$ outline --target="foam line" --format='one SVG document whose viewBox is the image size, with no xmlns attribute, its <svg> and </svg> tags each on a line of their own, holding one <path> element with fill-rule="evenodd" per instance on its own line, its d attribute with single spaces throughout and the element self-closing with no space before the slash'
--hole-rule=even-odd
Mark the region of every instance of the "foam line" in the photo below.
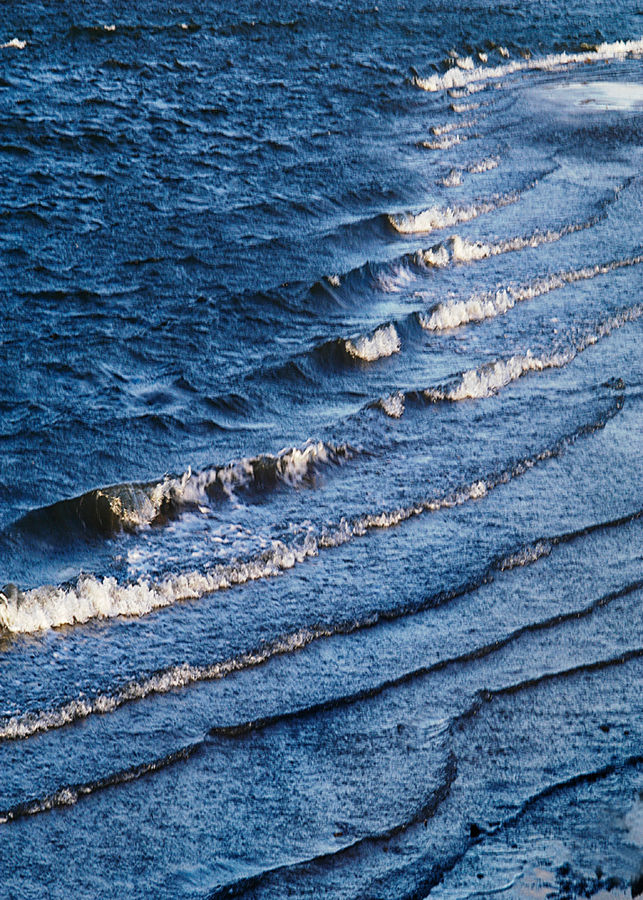
<svg viewBox="0 0 643 900">
<path fill-rule="evenodd" d="M 630 258 L 581 268 L 543 277 L 516 287 L 512 286 L 474 295 L 463 301 L 452 300 L 438 304 L 427 314 L 417 316 L 422 327 L 430 331 L 442 331 L 502 315 L 511 309 L 518 303 L 533 299 L 566 286 L 598 277 L 628 267 L 639 265 L 643 260 L 643 254 Z"/>
<path fill-rule="evenodd" d="M 277 540 L 269 550 L 251 560 L 216 566 L 210 570 L 197 570 L 178 575 L 172 574 L 156 582 L 142 578 L 135 582 L 122 584 L 112 577 L 81 576 L 73 586 L 44 586 L 23 593 L 15 589 L 0 593 L 0 627 L 12 633 L 31 633 L 62 625 L 81 624 L 95 618 L 104 619 L 125 615 L 138 617 L 183 600 L 195 599 L 251 581 L 274 577 L 326 549 L 337 547 L 374 530 L 387 529 L 424 514 L 457 507 L 483 498 L 492 490 L 520 476 L 538 464 L 559 455 L 580 438 L 601 428 L 621 409 L 623 400 L 619 397 L 608 412 L 595 421 L 583 426 L 532 456 L 528 456 L 510 464 L 503 470 L 472 482 L 447 495 L 424 498 L 409 506 L 361 515 L 351 520 L 344 519 L 316 534 L 311 530 L 301 542 L 288 545 Z"/>
<path fill-rule="evenodd" d="M 570 66 L 603 61 L 624 59 L 629 56 L 638 56 L 643 53 L 643 38 L 638 40 L 619 41 L 611 43 L 606 42 L 599 45 L 592 51 L 577 53 L 565 53 L 551 54 L 541 58 L 521 59 L 490 67 L 486 66 L 476 67 L 471 59 L 471 65 L 466 67 L 453 67 L 442 75 L 436 74 L 426 78 L 416 78 L 415 82 L 417 86 L 426 91 L 433 92 L 455 88 L 467 88 L 478 84 L 505 78 L 516 73 L 531 71 L 552 71 Z"/>
<path fill-rule="evenodd" d="M 487 398 L 495 394 L 502 388 L 530 372 L 539 372 L 552 368 L 560 368 L 567 365 L 588 348 L 630 322 L 637 320 L 643 313 L 643 304 L 638 304 L 600 323 L 591 331 L 586 334 L 571 348 L 546 355 L 536 356 L 529 351 L 524 354 L 517 354 L 507 359 L 485 364 L 477 368 L 465 371 L 456 377 L 448 384 L 423 391 L 424 398 L 432 402 L 458 402 L 464 400 Z"/>
<path fill-rule="evenodd" d="M 107 714 L 128 703 L 187 687 L 195 683 L 223 678 L 231 674 L 262 665 L 274 657 L 299 652 L 313 642 L 334 636 L 347 635 L 375 627 L 380 623 L 394 621 L 445 604 L 474 592 L 482 586 L 491 583 L 500 572 L 534 564 L 541 558 L 550 554 L 555 547 L 572 542 L 597 532 L 617 528 L 637 520 L 643 516 L 643 510 L 639 510 L 617 519 L 595 523 L 563 534 L 539 538 L 494 561 L 479 577 L 452 590 L 430 595 L 415 603 L 387 610 L 375 610 L 368 613 L 360 620 L 349 619 L 326 626 L 318 625 L 303 628 L 239 656 L 203 666 L 196 666 L 186 663 L 158 671 L 143 679 L 131 681 L 111 693 L 102 693 L 92 698 L 85 697 L 72 700 L 55 709 L 20 714 L 8 718 L 0 723 L 0 740 L 24 739 L 33 735 L 62 727 L 95 714 Z"/>
<path fill-rule="evenodd" d="M 408 213 L 401 215 L 392 215 L 388 217 L 389 222 L 396 231 L 402 234 L 416 234 L 425 233 L 450 227 L 470 221 L 480 216 L 497 210 L 517 202 L 525 191 L 513 191 L 503 196 L 499 196 L 486 201 L 482 201 L 461 207 L 450 207 L 442 208 L 435 206 L 416 214 Z"/>
</svg>

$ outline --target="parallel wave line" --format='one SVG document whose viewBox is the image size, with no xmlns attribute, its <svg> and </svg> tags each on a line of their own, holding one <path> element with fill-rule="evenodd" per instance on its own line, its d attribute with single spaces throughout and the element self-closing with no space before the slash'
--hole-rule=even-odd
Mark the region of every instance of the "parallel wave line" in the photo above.
<svg viewBox="0 0 643 900">
<path fill-rule="evenodd" d="M 25 592 L 10 592 L 10 597 L 0 592 L 0 626 L 11 633 L 29 633 L 67 624 L 81 624 L 95 618 L 111 618 L 123 615 L 141 616 L 183 600 L 196 599 L 240 584 L 276 576 L 326 549 L 337 547 L 375 530 L 387 529 L 424 514 L 458 507 L 468 502 L 482 499 L 492 490 L 522 475 L 538 464 L 561 454 L 581 437 L 603 428 L 622 408 L 623 398 L 618 396 L 608 411 L 592 422 L 582 426 L 535 454 L 518 460 L 498 472 L 474 481 L 449 494 L 422 499 L 409 506 L 361 515 L 351 520 L 344 519 L 316 535 L 311 529 L 301 543 L 285 544 L 277 540 L 271 549 L 250 561 L 219 565 L 209 570 L 170 575 L 155 583 L 142 578 L 135 582 L 122 584 L 112 577 L 82 576 L 71 588 L 46 586 Z"/>
<path fill-rule="evenodd" d="M 229 675 L 265 664 L 274 657 L 299 652 L 315 641 L 338 636 L 345 636 L 426 611 L 461 598 L 492 582 L 498 573 L 533 564 L 560 545 L 570 543 L 594 533 L 630 524 L 643 516 L 643 509 L 616 519 L 592 524 L 564 534 L 542 537 L 494 560 L 478 577 L 450 590 L 431 594 L 419 601 L 392 608 L 369 611 L 361 620 L 344 620 L 327 626 L 319 625 L 305 627 L 239 656 L 202 666 L 183 664 L 156 671 L 143 680 L 133 680 L 111 693 L 101 693 L 94 697 L 83 697 L 72 700 L 55 709 L 24 713 L 7 718 L 0 724 L 0 740 L 25 739 L 35 734 L 57 729 L 93 715 L 111 713 L 125 704 L 187 687 L 195 683 L 222 679 Z"/>
<path fill-rule="evenodd" d="M 432 92 L 454 88 L 459 88 L 504 78 L 510 75 L 527 71 L 550 71 L 574 65 L 612 60 L 622 60 L 629 56 L 638 56 L 643 53 L 643 39 L 599 44 L 594 50 L 580 53 L 565 53 L 551 54 L 540 58 L 522 59 L 490 67 L 475 67 L 472 60 L 466 68 L 454 67 L 442 75 L 436 74 L 427 78 L 415 78 L 415 84 L 423 90 Z"/>
<path fill-rule="evenodd" d="M 553 353 L 537 356 L 530 351 L 524 354 L 517 354 L 507 359 L 501 359 L 461 373 L 445 384 L 425 389 L 421 394 L 431 402 L 456 402 L 467 400 L 488 398 L 526 374 L 565 367 L 576 359 L 576 357 L 618 329 L 640 318 L 643 313 L 643 303 L 635 305 L 599 323 L 579 339 L 574 346 Z"/>
<path fill-rule="evenodd" d="M 215 726 L 208 731 L 211 736 L 236 738 L 280 724 L 313 716 L 326 711 L 352 706 L 364 700 L 371 699 L 391 690 L 451 667 L 485 658 L 517 641 L 524 635 L 549 630 L 567 622 L 589 617 L 598 610 L 607 606 L 611 603 L 643 588 L 643 580 L 638 580 L 602 596 L 585 607 L 556 615 L 540 621 L 521 626 L 500 639 L 462 654 L 404 673 L 396 678 L 388 679 L 375 686 L 298 709 L 227 726 Z M 512 689 L 502 688 L 507 691 Z"/>
<path fill-rule="evenodd" d="M 431 331 L 441 331 L 484 320 L 494 318 L 507 312 L 518 303 L 533 299 L 572 284 L 592 279 L 621 269 L 639 265 L 643 262 L 643 254 L 632 257 L 566 271 L 557 274 L 545 276 L 518 286 L 511 286 L 479 294 L 474 294 L 465 300 L 452 300 L 435 305 L 428 314 L 420 313 L 418 319 L 423 329 Z"/>
</svg>

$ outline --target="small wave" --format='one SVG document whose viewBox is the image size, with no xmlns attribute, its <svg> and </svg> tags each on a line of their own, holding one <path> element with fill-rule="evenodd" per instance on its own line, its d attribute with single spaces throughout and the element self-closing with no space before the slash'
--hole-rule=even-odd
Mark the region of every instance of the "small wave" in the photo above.
<svg viewBox="0 0 643 900">
<path fill-rule="evenodd" d="M 500 161 L 498 157 L 489 157 L 479 161 L 468 166 L 467 171 L 471 174 L 480 174 L 495 169 L 499 166 Z"/>
<path fill-rule="evenodd" d="M 501 79 L 513 74 L 526 71 L 550 71 L 569 66 L 600 61 L 616 60 L 643 53 L 643 39 L 600 44 L 592 51 L 577 53 L 565 53 L 551 54 L 541 58 L 517 60 L 496 66 L 470 67 L 466 69 L 455 66 L 443 74 L 436 74 L 427 78 L 416 78 L 416 85 L 424 90 L 431 92 L 455 88 L 468 88 L 473 85 Z"/>
<path fill-rule="evenodd" d="M 494 568 L 502 572 L 521 567 L 532 565 L 542 558 L 550 555 L 554 548 L 560 545 L 568 544 L 592 534 L 622 527 L 638 520 L 643 516 L 643 510 L 639 510 L 613 520 L 600 521 L 575 530 L 554 536 L 542 537 L 529 544 L 525 545 L 499 560 L 494 564 Z"/>
<path fill-rule="evenodd" d="M 492 243 L 468 240 L 456 234 L 430 247 L 405 254 L 395 259 L 376 263 L 368 262 L 339 276 L 333 276 L 333 287 L 339 287 L 342 292 L 342 298 L 337 296 L 327 277 L 316 283 L 311 290 L 311 296 L 315 296 L 317 291 L 323 291 L 324 295 L 330 294 L 336 302 L 342 302 L 343 297 L 354 295 L 363 300 L 364 283 L 388 294 L 403 291 L 426 274 L 426 268 L 439 268 L 482 260 L 509 252 L 535 248 L 560 240 L 564 237 L 591 228 L 601 221 L 606 215 L 605 210 L 584 221 L 563 225 L 559 230 L 537 231 L 529 235 L 512 237 Z M 428 212 L 437 217 L 445 214 L 443 209 Z M 513 202 L 513 195 L 506 195 L 501 201 Z M 613 200 L 609 194 L 603 201 L 604 207 Z M 613 197 L 617 197 L 621 187 L 613 191 Z"/>
<path fill-rule="evenodd" d="M 463 113 L 472 111 L 480 107 L 481 104 L 478 102 L 472 102 L 468 103 L 459 104 L 455 103 L 451 103 L 450 107 L 453 112 L 459 113 Z"/>
<path fill-rule="evenodd" d="M 351 706 L 361 701 L 370 699 L 431 674 L 460 664 L 482 659 L 516 642 L 525 635 L 543 632 L 559 627 L 563 623 L 591 617 L 594 613 L 616 601 L 641 590 L 643 581 L 638 580 L 601 596 L 582 608 L 558 614 L 539 621 L 531 622 L 521 625 L 495 641 L 407 672 L 351 694 L 319 702 L 309 706 L 280 713 L 258 719 L 241 722 L 231 726 L 215 726 L 209 732 L 211 736 L 237 737 L 278 724 L 315 715 L 328 710 Z M 534 682 L 530 680 L 493 691 L 483 691 L 486 700 L 490 694 L 515 693 L 526 685 L 531 686 Z M 628 651 L 616 658 L 619 662 L 643 655 L 642 651 Z M 556 674 L 561 675 L 568 674 L 565 670 Z M 589 666 L 602 664 L 593 662 Z"/>
<path fill-rule="evenodd" d="M 462 301 L 453 300 L 434 306 L 429 315 L 421 314 L 417 317 L 425 330 L 438 331 L 449 329 L 474 322 L 478 322 L 504 314 L 517 303 L 533 299 L 568 285 L 587 280 L 627 267 L 638 265 L 643 262 L 643 255 L 582 268 L 544 277 L 518 287 L 508 287 L 474 296 Z"/>
<path fill-rule="evenodd" d="M 639 510 L 615 520 L 601 521 L 573 531 L 536 540 L 493 562 L 478 578 L 449 591 L 426 597 L 421 601 L 410 605 L 368 613 L 363 619 L 342 621 L 329 626 L 317 625 L 304 628 L 236 657 L 206 665 L 196 666 L 186 663 L 155 672 L 139 681 L 131 681 L 109 694 L 105 693 L 92 697 L 81 696 L 54 709 L 30 712 L 9 717 L 0 722 L 0 740 L 24 739 L 36 734 L 59 728 L 95 714 L 107 714 L 130 702 L 184 688 L 199 682 L 221 679 L 236 672 L 262 665 L 276 656 L 299 652 L 317 640 L 364 630 L 439 606 L 472 593 L 483 585 L 494 581 L 497 572 L 503 573 L 518 567 L 533 565 L 560 545 L 568 544 L 594 533 L 618 528 L 640 519 L 643 511 Z M 639 588 L 641 583 L 637 582 L 592 604 L 591 609 Z M 433 667 L 444 667 L 447 661 L 442 660 Z M 482 650 L 473 651 L 480 654 Z"/>
<path fill-rule="evenodd" d="M 553 547 L 553 542 L 545 540 L 540 540 L 531 545 L 526 546 L 517 552 L 506 557 L 498 565 L 499 571 L 509 571 L 513 569 L 528 566 L 551 554 Z"/>
<path fill-rule="evenodd" d="M 424 514 L 458 507 L 468 502 L 482 499 L 492 490 L 525 473 L 538 464 L 559 455 L 580 437 L 602 428 L 622 407 L 622 398 L 617 398 L 610 412 L 594 422 L 580 428 L 536 454 L 513 463 L 500 473 L 476 480 L 450 494 L 420 500 L 410 506 L 361 515 L 352 520 L 344 519 L 316 534 L 311 529 L 302 542 L 287 545 L 279 541 L 274 542 L 271 548 L 253 559 L 217 566 L 212 569 L 168 576 L 156 583 L 142 578 L 135 582 L 122 584 L 112 577 L 81 576 L 72 587 L 46 586 L 23 592 L 14 589 L 0 593 L 0 628 L 12 633 L 31 633 L 59 626 L 81 624 L 94 619 L 106 619 L 124 615 L 138 617 L 181 601 L 194 599 L 252 581 L 274 577 L 327 549 L 338 547 L 371 531 L 391 528 Z"/>
<path fill-rule="evenodd" d="M 419 143 L 419 146 L 426 149 L 435 150 L 446 150 L 458 145 L 469 139 L 464 135 L 450 134 L 452 135 L 446 135 L 434 141 L 428 140 L 424 140 Z"/>
<path fill-rule="evenodd" d="M 23 50 L 27 45 L 26 40 L 21 40 L 15 37 L 2 45 L 1 46 L 2 49 L 7 49 L 11 48 Z"/>
<path fill-rule="evenodd" d="M 478 261 L 509 252 L 513 252 L 530 248 L 537 248 L 542 245 L 556 242 L 563 237 L 591 227 L 596 223 L 597 219 L 593 218 L 586 222 L 566 226 L 557 231 L 552 229 L 545 232 L 538 232 L 526 237 L 515 237 L 492 244 L 479 241 L 471 242 L 456 235 L 451 238 L 450 243 L 453 260 L 457 262 L 467 262 Z"/>
<path fill-rule="evenodd" d="M 188 759 L 204 745 L 202 740 L 155 761 L 137 765 L 108 775 L 103 778 L 84 783 L 64 786 L 44 797 L 21 803 L 0 812 L 0 825 L 55 809 L 74 805 L 84 796 L 90 795 L 107 788 L 130 782 Z"/>
<path fill-rule="evenodd" d="M 389 417 L 397 419 L 401 418 L 404 413 L 404 402 L 405 398 L 403 393 L 398 391 L 390 395 L 380 398 L 377 404 Z"/>
<path fill-rule="evenodd" d="M 257 896 L 257 889 L 269 879 L 277 878 L 282 886 L 286 875 L 299 869 L 308 870 L 310 867 L 335 863 L 344 856 L 366 846 L 378 846 L 386 843 L 421 822 L 433 818 L 448 796 L 457 775 L 457 767 L 454 755 L 450 752 L 438 778 L 438 783 L 426 801 L 406 820 L 390 826 L 383 831 L 363 835 L 338 848 L 310 857 L 298 859 L 270 868 L 264 869 L 245 877 L 220 885 L 208 896 L 207 900 L 229 900 L 247 895 L 251 891 L 253 896 Z M 441 877 L 454 864 L 447 862 L 444 868 L 435 867 L 431 870 L 436 878 Z M 442 873 L 439 877 L 436 872 Z"/>
<path fill-rule="evenodd" d="M 438 244 L 431 248 L 420 252 L 419 257 L 421 263 L 430 268 L 445 268 L 450 264 L 451 258 L 448 247 L 442 244 Z"/>
<path fill-rule="evenodd" d="M 0 626 L 11 633 L 31 633 L 65 625 L 83 624 L 93 619 L 106 619 L 121 616 L 139 617 L 181 601 L 194 599 L 252 581 L 273 577 L 318 552 L 317 542 L 312 535 L 299 544 L 289 546 L 279 541 L 274 542 L 271 548 L 254 559 L 219 565 L 210 570 L 194 571 L 179 575 L 171 575 L 155 583 L 142 578 L 135 582 L 122 584 L 112 577 L 81 576 L 72 587 L 57 586 L 45 586 L 23 592 L 11 590 L 8 595 L 0 591 Z"/>
<path fill-rule="evenodd" d="M 412 257 L 415 263 L 433 268 L 444 268 L 452 263 L 457 264 L 481 261 L 499 255 L 531 248 L 535 249 L 543 245 L 556 242 L 566 236 L 592 227 L 599 219 L 593 218 L 585 222 L 565 226 L 558 231 L 536 232 L 528 236 L 519 236 L 492 243 L 478 241 L 472 242 L 455 234 L 443 243 L 441 242 L 428 249 L 419 251 Z"/>
<path fill-rule="evenodd" d="M 404 290 L 415 280 L 417 276 L 412 266 L 408 265 L 408 260 L 403 260 L 398 263 L 389 264 L 385 270 L 378 272 L 376 280 L 378 288 L 386 293 L 397 293 Z"/>
<path fill-rule="evenodd" d="M 437 137 L 457 131 L 466 128 L 470 128 L 477 124 L 477 119 L 474 119 L 466 121 L 457 121 L 431 127 L 431 133 Z"/>
<path fill-rule="evenodd" d="M 287 448 L 274 455 L 268 454 L 237 460 L 222 466 L 193 473 L 190 468 L 182 476 L 166 476 L 161 482 L 122 484 L 90 491 L 77 498 L 66 500 L 28 513 L 14 525 L 14 529 L 51 534 L 60 525 L 78 525 L 91 531 L 108 535 L 124 531 L 133 532 L 152 524 L 159 524 L 186 509 L 195 509 L 215 499 L 232 496 L 235 491 L 246 489 L 261 491 L 273 488 L 280 483 L 295 487 L 311 481 L 321 466 L 339 463 L 351 456 L 354 451 L 346 445 L 336 446 L 318 441 L 310 441 L 300 447 Z"/>
<path fill-rule="evenodd" d="M 369 335 L 359 337 L 354 340 L 348 340 L 344 342 L 347 353 L 352 357 L 363 361 L 370 362 L 390 356 L 400 351 L 401 345 L 400 339 L 394 325 L 388 324 L 378 328 Z"/>
<path fill-rule="evenodd" d="M 450 171 L 445 177 L 441 179 L 440 183 L 446 187 L 453 187 L 458 186 L 462 184 L 462 175 L 460 171 L 454 168 L 450 170 Z"/>
<path fill-rule="evenodd" d="M 517 354 L 505 360 L 499 360 L 464 372 L 448 385 L 424 390 L 424 397 L 433 402 L 447 401 L 454 402 L 465 400 L 486 398 L 495 394 L 502 388 L 530 372 L 539 372 L 547 369 L 564 367 L 571 362 L 581 353 L 604 337 L 608 336 L 615 330 L 640 317 L 643 312 L 643 304 L 638 304 L 600 323 L 591 331 L 585 334 L 574 346 L 562 351 L 543 356 L 535 356 L 529 351 L 523 355 Z"/>
<path fill-rule="evenodd" d="M 445 209 L 435 206 L 416 214 L 409 213 L 401 215 L 389 215 L 389 222 L 394 229 L 400 233 L 405 234 L 425 233 L 450 227 L 467 222 L 482 215 L 515 203 L 520 199 L 522 192 L 515 191 L 502 196 L 461 207 L 449 207 Z"/>
<path fill-rule="evenodd" d="M 567 669 L 551 672 L 514 684 L 492 690 L 482 691 L 481 698 L 483 702 L 490 702 L 499 697 L 517 694 L 524 691 L 529 690 L 549 682 L 571 678 L 581 674 L 603 671 L 610 668 L 624 665 L 631 661 L 643 658 L 643 648 L 635 648 L 611 657 L 577 665 Z M 638 582 L 622 590 L 628 592 L 640 589 L 642 583 Z M 614 592 L 615 597 L 621 595 L 622 591 Z M 604 604 L 606 599 L 602 598 L 598 603 Z"/>
<path fill-rule="evenodd" d="M 80 697 L 51 710 L 28 713 L 7 719 L 0 727 L 0 740 L 11 740 L 24 739 L 35 734 L 57 729 L 92 715 L 110 713 L 127 703 L 144 699 L 149 696 L 167 693 L 200 682 L 222 679 L 234 673 L 259 666 L 276 656 L 297 652 L 316 640 L 338 633 L 346 629 L 329 628 L 314 626 L 285 636 L 248 653 L 209 665 L 197 666 L 186 663 L 157 672 L 139 681 L 131 681 L 110 694 L 105 693 L 92 697 Z"/>
</svg>

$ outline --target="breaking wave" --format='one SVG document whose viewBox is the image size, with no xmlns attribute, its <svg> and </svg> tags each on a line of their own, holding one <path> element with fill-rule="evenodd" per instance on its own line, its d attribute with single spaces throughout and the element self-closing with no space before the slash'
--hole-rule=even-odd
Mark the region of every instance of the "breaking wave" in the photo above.
<svg viewBox="0 0 643 900">
<path fill-rule="evenodd" d="M 21 40 L 15 37 L 2 45 L 1 46 L 2 49 L 6 49 L 13 48 L 23 50 L 27 45 L 26 40 Z"/>
<path fill-rule="evenodd" d="M 419 146 L 426 149 L 437 150 L 442 150 L 449 149 L 462 143 L 468 140 L 467 135 L 447 134 L 435 140 L 425 140 L 420 142 Z"/>
<path fill-rule="evenodd" d="M 409 506 L 363 515 L 331 525 L 316 533 L 312 528 L 302 541 L 288 544 L 276 540 L 270 549 L 250 560 L 218 565 L 209 570 L 169 575 L 157 581 L 141 578 L 134 582 L 120 584 L 114 577 L 99 578 L 84 574 L 71 586 L 45 586 L 22 592 L 12 586 L 0 592 L 0 628 L 12 633 L 31 633 L 59 626 L 81 624 L 94 619 L 107 619 L 123 615 L 139 617 L 181 601 L 194 599 L 252 581 L 274 577 L 326 549 L 338 547 L 371 531 L 391 528 L 424 514 L 457 507 L 483 498 L 492 490 L 525 473 L 538 464 L 559 455 L 580 437 L 602 428 L 622 408 L 622 398 L 618 397 L 608 413 L 532 456 L 516 461 L 501 471 L 476 480 L 446 495 L 422 499 Z"/>
<path fill-rule="evenodd" d="M 399 336 L 393 324 L 388 324 L 378 328 L 369 335 L 361 336 L 353 340 L 345 340 L 344 345 L 347 353 L 352 357 L 363 361 L 370 362 L 390 356 L 400 351 L 401 345 Z"/>
<path fill-rule="evenodd" d="M 451 169 L 449 173 L 445 177 L 441 179 L 440 183 L 446 187 L 454 187 L 458 186 L 462 184 L 462 175 L 460 171 L 456 169 Z"/>
<path fill-rule="evenodd" d="M 189 468 L 182 476 L 168 476 L 161 481 L 145 484 L 125 484 L 92 490 L 78 497 L 32 511 L 16 522 L 12 528 L 20 530 L 51 533 L 60 525 L 76 525 L 103 534 L 113 534 L 122 531 L 134 531 L 151 524 L 158 524 L 186 509 L 196 509 L 214 500 L 232 496 L 236 490 L 266 491 L 282 484 L 295 487 L 311 481 L 320 466 L 339 463 L 353 455 L 354 450 L 346 445 L 336 446 L 318 441 L 310 441 L 300 447 L 287 448 L 275 455 L 269 454 L 237 460 L 225 465 L 193 473 Z"/>
<path fill-rule="evenodd" d="M 490 157 L 470 165 L 466 170 L 471 174 L 480 174 L 495 169 L 499 166 L 500 161 L 498 157 Z"/>
<path fill-rule="evenodd" d="M 452 259 L 456 262 L 469 262 L 478 261 L 506 253 L 531 248 L 536 248 L 542 245 L 556 242 L 565 236 L 591 227 L 597 222 L 596 218 L 589 221 L 565 226 L 559 230 L 550 230 L 543 232 L 536 232 L 529 236 L 524 237 L 520 236 L 493 243 L 478 241 L 473 242 L 456 235 L 449 240 Z"/>
<path fill-rule="evenodd" d="M 518 287 L 511 286 L 477 295 L 461 301 L 453 300 L 436 305 L 428 315 L 420 314 L 418 318 L 422 327 L 427 330 L 438 331 L 449 329 L 474 322 L 478 322 L 504 314 L 517 303 L 532 299 L 571 284 L 592 279 L 619 269 L 640 264 L 643 260 L 643 256 L 639 255 L 635 257 L 582 268 L 544 277 Z"/>
<path fill-rule="evenodd" d="M 377 404 L 390 418 L 398 419 L 402 417 L 404 413 L 404 395 L 400 390 L 390 395 L 383 397 L 378 400 Z"/>
<path fill-rule="evenodd" d="M 486 398 L 496 393 L 503 387 L 530 372 L 562 367 L 568 364 L 579 354 L 620 327 L 639 318 L 643 312 L 643 304 L 638 304 L 621 313 L 606 320 L 582 337 L 574 347 L 544 356 L 535 356 L 529 351 L 523 355 L 515 355 L 505 360 L 499 360 L 464 372 L 455 378 L 451 384 L 425 390 L 423 395 L 432 402 L 448 401 L 457 402 L 462 400 Z"/>
<path fill-rule="evenodd" d="M 416 214 L 408 213 L 401 215 L 392 215 L 388 217 L 389 222 L 394 229 L 402 234 L 427 233 L 433 231 L 455 226 L 469 221 L 482 215 L 515 203 L 520 199 L 522 192 L 514 191 L 506 195 L 460 207 L 447 207 L 446 209 L 435 206 Z"/>
<path fill-rule="evenodd" d="M 478 120 L 474 119 L 475 120 L 449 122 L 443 125 L 435 126 L 431 126 L 431 133 L 437 137 L 462 129 L 472 127 L 477 124 Z"/>
<path fill-rule="evenodd" d="M 643 514 L 640 510 L 615 520 L 600 522 L 564 534 L 538 539 L 493 562 L 479 577 L 452 590 L 426 597 L 422 601 L 389 610 L 373 611 L 360 620 L 340 621 L 328 626 L 317 625 L 304 628 L 236 657 L 206 665 L 197 666 L 186 663 L 155 672 L 145 678 L 128 682 L 110 693 L 102 693 L 92 697 L 83 696 L 69 701 L 57 708 L 24 713 L 9 717 L 0 723 L 0 740 L 13 740 L 24 739 L 36 734 L 59 728 L 95 714 L 107 714 L 130 702 L 141 700 L 151 695 L 162 694 L 187 687 L 198 682 L 222 679 L 233 673 L 261 665 L 276 656 L 298 652 L 317 640 L 352 633 L 374 627 L 378 624 L 416 614 L 466 595 L 493 581 L 498 573 L 533 564 L 560 545 L 567 544 L 596 532 L 617 528 L 639 519 Z M 604 597 L 589 606 L 589 611 L 642 586 L 639 581 L 625 588 Z M 435 665 L 442 668 L 448 661 L 442 660 Z M 471 651 L 480 654 L 488 648 Z"/>
<path fill-rule="evenodd" d="M 416 78 L 415 83 L 423 90 L 432 92 L 454 88 L 462 88 L 503 78 L 516 73 L 528 71 L 551 71 L 569 66 L 600 61 L 616 60 L 643 53 L 643 39 L 600 44 L 592 50 L 579 53 L 565 53 L 551 54 L 541 58 L 522 59 L 495 66 L 476 67 L 471 60 L 471 66 L 463 67 L 454 67 L 442 74 L 436 74 L 426 78 Z"/>
</svg>

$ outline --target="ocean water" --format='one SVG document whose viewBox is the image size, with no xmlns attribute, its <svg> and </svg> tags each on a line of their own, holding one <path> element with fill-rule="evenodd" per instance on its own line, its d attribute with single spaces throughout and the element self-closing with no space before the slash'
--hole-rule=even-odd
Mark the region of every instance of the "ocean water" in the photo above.
<svg viewBox="0 0 643 900">
<path fill-rule="evenodd" d="M 397 3 L 70 2 L 6 2 L 0 14 L 0 896 L 10 898 L 413 898 L 635 896 L 643 890 L 643 353 L 643 17 L 629 0 Z"/>
</svg>

